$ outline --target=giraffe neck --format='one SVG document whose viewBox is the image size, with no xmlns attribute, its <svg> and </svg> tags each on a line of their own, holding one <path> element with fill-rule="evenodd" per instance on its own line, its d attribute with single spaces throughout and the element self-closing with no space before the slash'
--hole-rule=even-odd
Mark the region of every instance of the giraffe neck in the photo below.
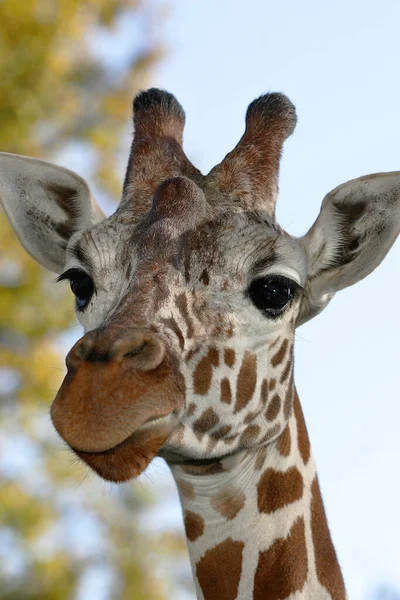
<svg viewBox="0 0 400 600">
<path fill-rule="evenodd" d="M 294 408 L 285 431 L 272 446 L 248 450 L 209 465 L 171 465 L 172 471 L 178 487 L 182 505 L 189 552 L 198 598 L 206 600 L 250 600 L 319 599 L 344 600 L 346 596 L 342 577 L 327 524 L 306 429 L 299 401 L 295 393 Z"/>
</svg>

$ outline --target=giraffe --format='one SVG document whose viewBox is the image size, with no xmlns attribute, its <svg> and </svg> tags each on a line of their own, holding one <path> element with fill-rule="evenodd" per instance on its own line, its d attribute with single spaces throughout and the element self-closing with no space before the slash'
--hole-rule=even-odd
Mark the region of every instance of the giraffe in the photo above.
<svg viewBox="0 0 400 600">
<path fill-rule="evenodd" d="M 84 334 L 66 356 L 67 373 L 51 409 L 52 424 L 74 453 L 105 480 L 120 482 L 139 476 L 156 455 L 164 458 L 172 471 L 179 493 L 197 597 L 206 600 L 250 600 L 346 599 L 345 587 L 327 523 L 307 431 L 293 377 L 294 330 L 323 310 L 335 293 L 365 277 L 379 265 L 399 234 L 400 172 L 369 175 L 342 184 L 325 197 L 319 216 L 308 232 L 298 239 L 286 233 L 275 220 L 281 147 L 296 126 L 296 110 L 288 98 L 280 93 L 264 94 L 247 108 L 245 132 L 236 147 L 206 177 L 190 163 L 181 146 L 186 114 L 173 95 L 153 88 L 136 96 L 133 104 L 134 135 L 120 203 L 115 213 L 106 219 L 82 178 L 68 170 L 37 159 L 0 154 L 0 199 L 22 245 L 37 261 L 70 283 Z"/>
</svg>

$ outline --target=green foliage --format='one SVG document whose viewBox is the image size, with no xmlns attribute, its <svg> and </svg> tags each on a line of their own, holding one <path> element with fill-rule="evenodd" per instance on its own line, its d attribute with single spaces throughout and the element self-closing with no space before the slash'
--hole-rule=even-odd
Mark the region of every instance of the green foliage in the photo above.
<svg viewBox="0 0 400 600">
<path fill-rule="evenodd" d="M 109 573 L 114 582 L 111 598 L 137 600 L 165 598 L 165 585 L 154 576 L 151 554 L 159 541 L 144 535 L 137 525 L 148 502 L 139 487 L 127 486 L 118 494 L 110 495 L 110 489 L 96 479 L 78 485 L 85 477 L 84 467 L 72 464 L 69 455 L 53 432 L 48 415 L 48 407 L 64 375 L 63 361 L 58 348 L 67 327 L 75 326 L 71 297 L 63 284 L 54 285 L 54 275 L 45 273 L 22 249 L 4 216 L 0 213 L 0 449 L 0 598 L 10 600 L 67 600 L 75 597 L 84 577 L 94 567 L 101 573 Z M 83 148 L 90 157 L 91 172 L 82 173 L 95 180 L 102 194 L 115 199 L 120 189 L 119 157 L 122 134 L 129 130 L 132 96 L 147 84 L 152 65 L 160 56 L 160 48 L 147 39 L 141 49 L 133 38 L 118 66 L 110 66 L 105 48 L 116 43 L 119 27 L 123 19 L 131 21 L 135 31 L 141 21 L 155 17 L 148 4 L 137 0 L 7 0 L 0 2 L 0 150 L 55 160 L 65 148 Z M 169 545 L 177 554 L 177 541 Z M 87 545 L 93 535 L 98 542 Z"/>
</svg>

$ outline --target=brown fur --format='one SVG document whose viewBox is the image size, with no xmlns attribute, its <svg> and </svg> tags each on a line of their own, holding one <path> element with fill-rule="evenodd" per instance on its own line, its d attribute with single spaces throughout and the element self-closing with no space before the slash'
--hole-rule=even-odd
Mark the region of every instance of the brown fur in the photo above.
<svg viewBox="0 0 400 600">
<path fill-rule="evenodd" d="M 208 431 L 218 424 L 219 418 L 215 411 L 211 408 L 207 408 L 202 414 L 193 424 L 193 430 L 199 439 Z"/>
<path fill-rule="evenodd" d="M 311 452 L 310 443 L 308 434 L 300 402 L 296 390 L 294 390 L 294 408 L 297 425 L 298 445 L 299 451 L 302 458 L 304 464 L 307 464 L 310 458 Z"/>
<path fill-rule="evenodd" d="M 282 456 L 289 456 L 291 451 L 291 438 L 290 429 L 287 425 L 284 431 L 279 437 L 277 441 L 276 446 L 278 450 Z"/>
<path fill-rule="evenodd" d="M 227 366 L 232 367 L 234 367 L 233 366 L 235 362 L 235 352 L 234 350 L 230 348 L 226 348 L 224 351 L 224 361 Z"/>
<path fill-rule="evenodd" d="M 271 421 L 275 420 L 278 415 L 280 411 L 281 405 L 281 399 L 279 395 L 275 394 L 268 405 L 268 407 L 265 413 L 267 420 Z"/>
<path fill-rule="evenodd" d="M 304 527 L 304 522 L 301 517 L 293 525 L 287 537 L 276 540 L 268 550 L 260 553 L 254 581 L 253 600 L 285 600 L 292 594 L 302 591 L 307 578 L 308 568 Z"/>
<path fill-rule="evenodd" d="M 194 390 L 195 393 L 201 395 L 206 395 L 209 391 L 212 378 L 213 367 L 217 367 L 219 364 L 219 356 L 217 351 L 215 348 L 211 348 L 207 354 L 199 362 L 194 372 L 193 378 Z"/>
<path fill-rule="evenodd" d="M 243 507 L 246 499 L 245 495 L 241 490 L 231 486 L 230 486 L 219 491 L 211 500 L 211 505 L 217 513 L 218 512 L 228 520 L 234 519 Z"/>
<path fill-rule="evenodd" d="M 187 538 L 192 542 L 199 538 L 203 534 L 205 525 L 204 520 L 200 515 L 191 511 L 185 511 L 184 518 L 184 524 Z"/>
<path fill-rule="evenodd" d="M 260 512 L 269 514 L 273 513 L 277 510 L 302 498 L 303 492 L 303 479 L 300 473 L 296 467 L 290 467 L 287 471 L 282 472 L 269 468 L 263 473 L 257 486 L 258 507 Z"/>
<path fill-rule="evenodd" d="M 343 579 L 332 542 L 327 522 L 320 490 L 317 478 L 315 478 L 312 485 L 311 521 L 312 537 L 314 545 L 317 576 L 319 581 L 327 590 L 331 594 L 332 600 L 345 600 L 346 596 Z"/>
<path fill-rule="evenodd" d="M 249 352 L 245 352 L 240 369 L 237 381 L 235 412 L 240 412 L 248 403 L 252 399 L 257 381 L 257 366 L 256 355 Z"/>
<path fill-rule="evenodd" d="M 232 395 L 230 383 L 228 379 L 226 378 L 225 378 L 221 380 L 221 385 L 220 383 L 221 391 L 220 398 L 223 403 L 230 404 L 232 400 Z"/>
<path fill-rule="evenodd" d="M 282 343 L 278 351 L 272 356 L 271 361 L 272 366 L 275 368 L 282 363 L 285 357 L 287 351 L 288 345 L 288 339 L 285 338 Z"/>
<path fill-rule="evenodd" d="M 198 562 L 196 566 L 196 575 L 205 600 L 236 600 L 242 568 L 242 556 L 245 543 L 228 539 L 207 551 Z"/>
</svg>

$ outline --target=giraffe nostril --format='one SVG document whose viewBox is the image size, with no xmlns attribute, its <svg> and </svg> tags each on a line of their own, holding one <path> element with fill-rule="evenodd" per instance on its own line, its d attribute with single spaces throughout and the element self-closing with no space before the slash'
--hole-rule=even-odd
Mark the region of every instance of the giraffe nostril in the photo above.
<svg viewBox="0 0 400 600">
<path fill-rule="evenodd" d="M 140 345 L 133 349 L 123 355 L 123 358 L 126 358 L 135 357 L 143 353 L 146 349 L 148 345 L 148 341 L 143 341 Z"/>
</svg>

